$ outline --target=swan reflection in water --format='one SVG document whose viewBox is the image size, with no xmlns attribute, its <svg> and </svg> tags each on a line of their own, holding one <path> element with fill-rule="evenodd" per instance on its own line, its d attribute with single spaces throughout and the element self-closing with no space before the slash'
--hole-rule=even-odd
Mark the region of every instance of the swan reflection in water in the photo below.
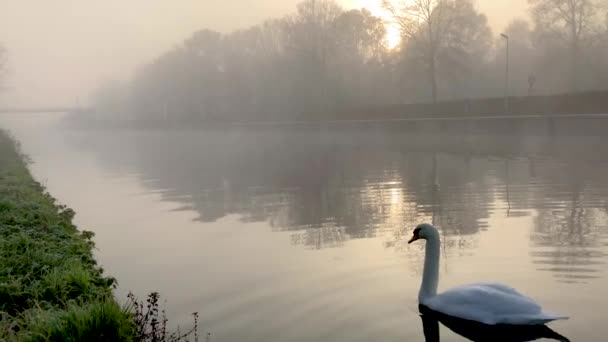
<svg viewBox="0 0 608 342">
<path fill-rule="evenodd" d="M 534 341 L 542 338 L 565 342 L 569 342 L 569 339 L 554 331 L 545 325 L 489 325 L 477 322 L 449 316 L 432 310 L 425 306 L 419 304 L 419 310 L 423 325 L 423 329 L 426 342 L 440 342 L 439 322 L 455 333 L 475 342 L 519 342 Z"/>
</svg>

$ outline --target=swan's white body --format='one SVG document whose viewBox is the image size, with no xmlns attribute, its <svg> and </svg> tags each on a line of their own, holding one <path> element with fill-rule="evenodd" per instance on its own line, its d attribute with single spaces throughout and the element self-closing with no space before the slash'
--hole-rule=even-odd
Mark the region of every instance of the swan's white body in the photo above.
<svg viewBox="0 0 608 342">
<path fill-rule="evenodd" d="M 519 325 L 529 325 L 544 324 L 554 320 L 568 318 L 559 315 L 543 311 L 539 304 L 533 300 L 504 285 L 491 283 L 478 283 L 453 288 L 433 297 L 423 300 L 422 304 L 433 310 L 455 317 L 479 322 L 490 325 L 502 324 Z"/>
<path fill-rule="evenodd" d="M 531 325 L 544 324 L 554 320 L 569 318 L 560 315 L 543 311 L 540 305 L 532 299 L 521 294 L 511 287 L 494 283 L 480 283 L 461 286 L 450 289 L 437 295 L 440 247 L 438 231 L 431 225 L 421 224 L 414 232 L 414 237 L 410 242 L 420 239 L 427 239 L 422 283 L 419 294 L 419 303 L 435 311 L 458 318 L 475 321 L 490 325 L 502 324 L 519 325 Z"/>
</svg>

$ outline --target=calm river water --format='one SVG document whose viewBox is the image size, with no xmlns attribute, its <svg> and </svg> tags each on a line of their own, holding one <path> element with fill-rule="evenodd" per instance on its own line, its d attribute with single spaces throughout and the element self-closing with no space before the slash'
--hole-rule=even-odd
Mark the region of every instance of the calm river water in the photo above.
<svg viewBox="0 0 608 342">
<path fill-rule="evenodd" d="M 149 291 L 158 290 L 165 300 L 169 319 L 186 327 L 191 324 L 191 312 L 199 312 L 201 331 L 212 333 L 212 342 L 273 341 L 425 341 L 417 306 L 417 294 L 422 271 L 423 243 L 406 245 L 415 224 L 433 221 L 442 231 L 440 289 L 468 282 L 495 281 L 506 283 L 539 300 L 547 309 L 572 316 L 570 320 L 552 323 L 550 327 L 574 341 L 605 341 L 608 334 L 608 281 L 605 264 L 608 260 L 608 139 L 585 138 L 410 136 L 373 129 L 287 129 L 283 128 L 147 131 L 73 130 L 58 125 L 60 115 L 0 116 L 0 126 L 10 128 L 32 160 L 31 170 L 57 199 L 75 209 L 79 227 L 96 232 L 97 257 L 107 272 L 119 280 L 118 296 L 123 299 L 130 290 L 143 298 Z M 463 337 L 441 326 L 441 341 L 465 341 Z"/>
</svg>

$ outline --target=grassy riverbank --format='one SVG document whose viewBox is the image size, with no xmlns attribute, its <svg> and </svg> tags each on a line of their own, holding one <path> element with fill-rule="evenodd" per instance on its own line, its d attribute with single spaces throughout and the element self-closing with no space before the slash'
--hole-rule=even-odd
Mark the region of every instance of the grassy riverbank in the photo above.
<svg viewBox="0 0 608 342">
<path fill-rule="evenodd" d="M 4 132 L 0 132 L 0 341 L 128 341 L 133 339 L 136 329 L 132 314 L 117 303 L 112 296 L 113 279 L 104 277 L 92 254 L 92 233 L 78 230 L 72 222 L 74 211 L 59 204 L 32 178 L 16 145 Z"/>
</svg>

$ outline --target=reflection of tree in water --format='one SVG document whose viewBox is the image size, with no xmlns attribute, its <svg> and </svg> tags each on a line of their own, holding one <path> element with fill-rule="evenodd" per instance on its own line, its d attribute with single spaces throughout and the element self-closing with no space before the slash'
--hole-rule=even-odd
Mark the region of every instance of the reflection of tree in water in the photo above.
<svg viewBox="0 0 608 342">
<path fill-rule="evenodd" d="M 470 155 L 458 155 L 434 153 L 430 154 L 413 153 L 408 155 L 408 165 L 414 166 L 408 170 L 408 174 L 414 174 L 421 171 L 426 173 L 413 184 L 418 184 L 413 191 L 417 196 L 418 215 L 421 221 L 431 222 L 442 231 L 444 250 L 458 250 L 461 254 L 473 247 L 476 240 L 472 237 L 485 227 L 484 219 L 488 217 L 489 206 L 493 200 L 491 191 L 486 190 L 491 186 L 484 175 L 490 165 L 484 159 L 472 159 Z"/>
<path fill-rule="evenodd" d="M 98 142 L 88 141 L 98 152 L 108 154 L 101 159 L 113 161 L 120 168 L 129 165 L 156 189 L 161 189 L 165 199 L 183 203 L 182 208 L 198 211 L 200 221 L 211 222 L 230 214 L 239 214 L 244 222 L 269 221 L 274 230 L 292 231 L 292 242 L 315 248 L 339 246 L 348 240 L 388 235 L 397 239 L 387 245 L 395 244 L 403 234 L 409 235 L 413 226 L 421 221 L 431 219 L 450 236 L 471 236 L 481 229 L 480 219 L 487 217 L 487 204 L 492 200 L 483 176 L 486 165 L 470 156 L 421 152 L 406 152 L 401 140 L 392 141 L 381 134 L 362 134 L 362 138 L 350 132 L 322 132 L 315 130 L 269 131 L 261 130 L 242 131 L 236 130 L 214 131 L 146 132 Z M 470 239 L 455 240 L 445 238 L 446 246 L 465 249 Z M 130 150 L 119 149 L 128 145 Z"/>
<path fill-rule="evenodd" d="M 230 214 L 238 214 L 244 222 L 269 221 L 274 231 L 291 231 L 293 243 L 314 248 L 340 246 L 348 240 L 384 236 L 387 246 L 402 248 L 416 223 L 433 221 L 442 231 L 446 250 L 465 252 L 475 245 L 475 234 L 486 228 L 486 219 L 491 211 L 496 210 L 496 199 L 510 204 L 510 215 L 530 214 L 530 209 L 541 208 L 537 226 L 547 226 L 548 208 L 542 209 L 546 203 L 557 203 L 563 197 L 553 184 L 567 184 L 569 178 L 561 176 L 563 167 L 544 160 L 533 161 L 503 158 L 510 154 L 522 153 L 522 143 L 518 142 L 513 149 L 503 140 L 485 146 L 477 142 L 434 143 L 417 137 L 336 130 L 328 131 L 297 129 L 292 131 L 227 129 L 206 131 L 140 132 L 96 141 L 87 135 L 85 142 L 103 156 L 99 159 L 123 171 L 128 164 L 153 189 L 162 189 L 163 198 L 181 203 L 184 208 L 195 210 L 201 221 L 211 222 Z M 495 146 L 500 147 L 498 158 L 471 155 L 486 149 L 490 156 Z M 545 227 L 532 234 L 534 239 L 543 234 L 550 237 L 556 232 Z M 604 167 L 595 173 L 595 181 L 602 185 Z M 583 220 L 593 213 L 584 211 L 575 215 Z M 589 169 L 578 177 L 590 178 Z M 581 200 L 582 209 L 590 204 Z M 580 192 L 589 192 L 591 188 L 587 187 Z M 441 141 L 452 138 L 441 137 Z"/>
<path fill-rule="evenodd" d="M 606 255 L 602 250 L 607 232 L 607 218 L 604 199 L 606 194 L 600 197 L 593 193 L 593 181 L 597 180 L 584 165 L 572 163 L 565 168 L 566 172 L 555 172 L 551 176 L 567 178 L 570 189 L 557 190 L 552 197 L 556 200 L 539 210 L 534 222 L 534 229 L 531 236 L 531 240 L 535 248 L 532 253 L 539 270 L 554 272 L 555 276 L 565 282 L 579 282 L 597 278 L 599 270 L 598 265 L 603 264 L 602 260 Z M 592 184 L 584 184 L 588 180 Z"/>
</svg>

